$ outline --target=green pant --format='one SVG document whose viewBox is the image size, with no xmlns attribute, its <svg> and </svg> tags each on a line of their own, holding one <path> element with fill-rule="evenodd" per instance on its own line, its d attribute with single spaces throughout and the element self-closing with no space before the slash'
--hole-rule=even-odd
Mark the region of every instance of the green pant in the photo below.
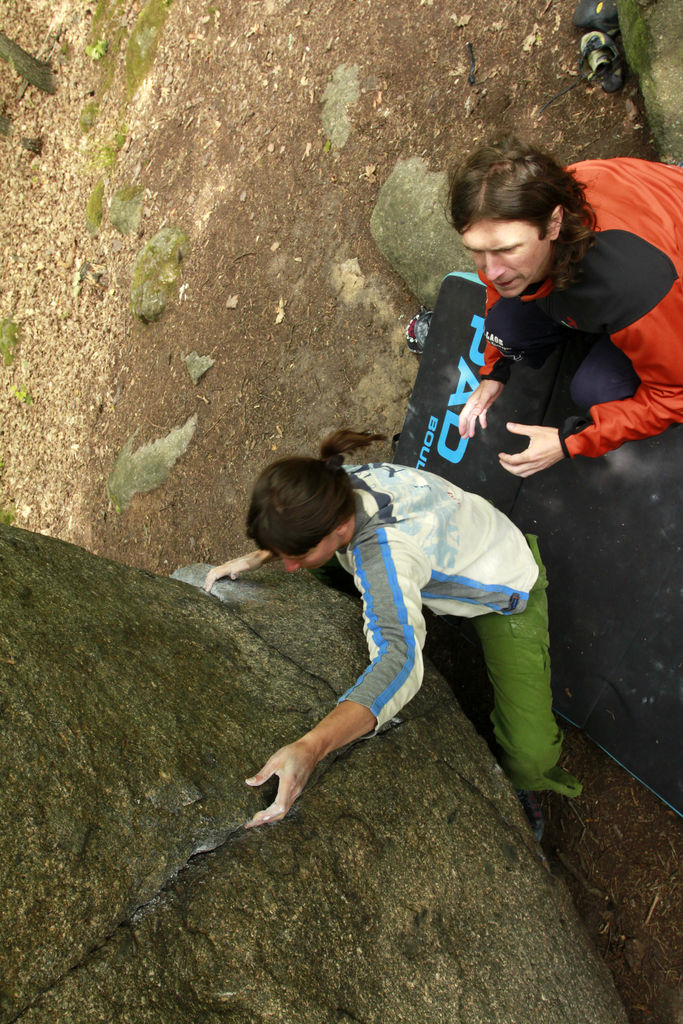
<svg viewBox="0 0 683 1024">
<path fill-rule="evenodd" d="M 495 703 L 491 718 L 496 738 L 502 750 L 501 766 L 517 789 L 552 790 L 568 796 L 577 796 L 581 791 L 581 785 L 575 777 L 557 766 L 563 738 L 552 711 L 547 602 L 546 595 L 547 579 L 535 536 L 527 534 L 527 540 L 539 568 L 539 576 L 530 594 L 527 606 L 520 614 L 503 615 L 492 613 L 476 617 L 471 620 L 482 644 L 488 675 L 494 690 Z"/>
</svg>

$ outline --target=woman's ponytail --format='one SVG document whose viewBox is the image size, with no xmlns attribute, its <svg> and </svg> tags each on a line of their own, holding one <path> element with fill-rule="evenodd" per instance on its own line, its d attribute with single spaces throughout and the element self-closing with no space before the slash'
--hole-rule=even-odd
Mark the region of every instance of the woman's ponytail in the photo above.
<svg viewBox="0 0 683 1024">
<path fill-rule="evenodd" d="M 320 458 L 292 457 L 281 459 L 267 467 L 258 478 L 253 490 L 247 517 L 247 534 L 262 549 L 290 556 L 302 555 L 318 545 L 321 540 L 355 513 L 355 496 L 348 475 L 343 469 L 344 455 L 352 451 L 367 447 L 376 440 L 384 440 L 384 435 L 340 429 L 326 436 L 320 447 Z"/>
</svg>

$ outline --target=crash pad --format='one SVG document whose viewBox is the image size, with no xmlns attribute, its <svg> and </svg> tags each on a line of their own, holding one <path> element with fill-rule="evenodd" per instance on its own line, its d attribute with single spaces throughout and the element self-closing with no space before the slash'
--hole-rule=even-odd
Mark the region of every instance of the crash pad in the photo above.
<svg viewBox="0 0 683 1024">
<path fill-rule="evenodd" d="M 478 372 L 484 361 L 484 287 L 475 275 L 453 273 L 443 280 L 394 458 L 397 463 L 424 468 L 489 499 L 527 533 L 537 533 L 549 580 L 549 603 L 554 707 L 558 714 L 579 727 L 619 763 L 679 813 L 683 815 L 683 648 L 680 616 L 683 485 L 679 468 L 683 451 L 683 430 L 677 424 L 656 437 L 629 443 L 599 458 L 570 458 L 524 480 L 508 473 L 498 463 L 498 452 L 523 451 L 529 440 L 506 430 L 507 421 L 558 426 L 567 416 L 579 414 L 569 398 L 569 382 L 582 356 L 581 346 L 571 342 L 557 348 L 539 370 L 515 365 L 512 380 L 489 411 L 487 430 L 477 429 L 474 439 L 459 438 L 458 413 L 478 383 Z"/>
</svg>

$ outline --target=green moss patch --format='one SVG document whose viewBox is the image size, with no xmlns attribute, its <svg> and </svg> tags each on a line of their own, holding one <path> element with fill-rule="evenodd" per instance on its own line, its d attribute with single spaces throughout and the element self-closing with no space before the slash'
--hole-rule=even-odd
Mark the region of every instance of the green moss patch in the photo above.
<svg viewBox="0 0 683 1024">
<path fill-rule="evenodd" d="M 86 209 L 86 223 L 89 233 L 93 236 L 99 232 L 101 225 L 103 213 L 104 185 L 104 180 L 101 178 L 97 183 L 88 201 Z"/>
<path fill-rule="evenodd" d="M 142 186 L 124 186 L 116 191 L 113 195 L 110 204 L 110 219 L 113 227 L 123 235 L 135 234 L 139 227 L 142 211 L 142 196 L 143 190 Z"/>
<path fill-rule="evenodd" d="M 181 228 L 169 226 L 160 230 L 145 246 L 136 261 L 131 288 L 131 308 L 135 316 L 145 322 L 155 321 L 161 316 L 171 292 L 175 286 L 179 273 L 179 265 L 189 249 L 189 237 Z"/>
<path fill-rule="evenodd" d="M 20 339 L 20 330 L 17 324 L 10 318 L 5 318 L 0 323 L 0 355 L 5 366 L 11 366 L 14 361 L 16 350 L 18 347 Z"/>
<path fill-rule="evenodd" d="M 152 67 L 160 39 L 168 12 L 168 5 L 162 0 L 151 0 L 140 13 L 128 43 L 126 58 L 126 87 L 128 100 L 133 97 Z"/>
<path fill-rule="evenodd" d="M 85 106 L 81 112 L 79 120 L 81 131 L 85 134 L 91 129 L 96 119 L 98 109 L 98 105 L 94 102 L 90 102 Z"/>
</svg>

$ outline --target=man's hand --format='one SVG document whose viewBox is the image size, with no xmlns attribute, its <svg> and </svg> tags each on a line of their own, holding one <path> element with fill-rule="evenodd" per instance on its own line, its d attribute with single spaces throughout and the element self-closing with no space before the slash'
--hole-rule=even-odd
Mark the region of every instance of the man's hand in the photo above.
<svg viewBox="0 0 683 1024">
<path fill-rule="evenodd" d="M 282 819 L 303 790 L 315 767 L 327 754 L 368 733 L 375 727 L 377 720 L 367 707 L 346 699 L 340 703 L 312 729 L 293 743 L 279 749 L 256 775 L 244 781 L 250 786 L 260 786 L 274 775 L 279 775 L 279 784 L 275 800 L 269 807 L 255 815 L 245 826 L 251 828 Z"/>
<path fill-rule="evenodd" d="M 208 572 L 203 587 L 209 593 L 217 580 L 228 576 L 234 581 L 242 573 L 257 568 L 274 557 L 271 552 L 258 549 L 244 556 L 239 557 L 213 568 Z"/>
<path fill-rule="evenodd" d="M 487 379 L 481 383 L 467 401 L 459 415 L 459 432 L 461 437 L 473 438 L 475 431 L 476 420 L 479 420 L 481 427 L 485 429 L 487 425 L 487 411 L 501 393 L 504 386 L 501 382 Z"/>
<path fill-rule="evenodd" d="M 507 423 L 507 429 L 512 433 L 529 436 L 530 442 L 528 447 L 521 453 L 511 455 L 504 453 L 499 453 L 499 460 L 502 467 L 514 475 L 525 478 L 554 464 L 564 458 L 564 453 L 561 445 L 557 428 L 511 423 Z"/>
</svg>

